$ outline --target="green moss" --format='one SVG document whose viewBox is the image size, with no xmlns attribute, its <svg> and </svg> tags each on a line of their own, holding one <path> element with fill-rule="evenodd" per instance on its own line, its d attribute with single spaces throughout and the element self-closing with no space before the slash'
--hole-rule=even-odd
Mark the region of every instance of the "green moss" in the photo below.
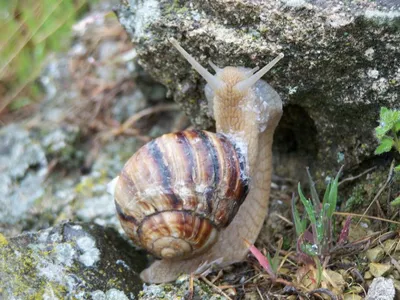
<svg viewBox="0 0 400 300">
<path fill-rule="evenodd" d="M 3 247 L 8 245 L 8 242 L 5 236 L 4 235 L 0 233 L 0 247 Z"/>
<path fill-rule="evenodd" d="M 182 14 L 189 11 L 189 10 L 185 5 L 184 3 L 182 6 L 179 0 L 173 0 L 170 6 L 167 7 L 165 11 L 168 16 L 174 16 L 177 14 Z"/>
<path fill-rule="evenodd" d="M 354 208 L 358 207 L 363 204 L 364 198 L 364 189 L 362 185 L 358 185 L 354 187 L 351 195 L 346 202 L 345 207 L 345 211 L 352 211 L 355 209 Z"/>
<path fill-rule="evenodd" d="M 36 267 L 37 263 L 34 257 L 31 249 L 25 249 L 24 253 L 17 252 L 8 247 L 2 247 L 0 253 L 0 268 L 5 276 L 5 281 L 13 281 L 13 290 L 12 292 L 14 296 L 21 296 L 23 295 L 32 288 L 31 285 L 36 279 Z"/>
<path fill-rule="evenodd" d="M 40 288 L 34 295 L 28 297 L 28 299 L 36 300 L 40 300 L 45 298 L 43 297 L 47 294 L 48 297 L 48 292 L 51 292 L 51 295 L 55 297 L 53 298 L 57 298 L 61 299 L 65 298 L 67 291 L 66 287 L 58 284 L 56 284 L 53 282 L 48 282 Z"/>
<path fill-rule="evenodd" d="M 360 211 L 366 208 L 370 203 L 381 187 L 387 179 L 387 169 L 381 170 L 370 173 L 367 179 L 362 180 L 351 189 L 350 195 L 345 205 L 345 211 Z M 386 191 L 384 191 L 379 198 L 378 200 L 387 198 Z"/>
<path fill-rule="evenodd" d="M 94 185 L 93 179 L 92 177 L 88 177 L 84 179 L 75 187 L 75 190 L 78 194 L 82 194 L 87 196 L 91 196 Z"/>
<path fill-rule="evenodd" d="M 110 279 L 109 279 L 107 283 L 107 287 L 108 289 L 112 288 L 121 289 L 121 281 L 117 278 L 112 278 Z"/>
</svg>

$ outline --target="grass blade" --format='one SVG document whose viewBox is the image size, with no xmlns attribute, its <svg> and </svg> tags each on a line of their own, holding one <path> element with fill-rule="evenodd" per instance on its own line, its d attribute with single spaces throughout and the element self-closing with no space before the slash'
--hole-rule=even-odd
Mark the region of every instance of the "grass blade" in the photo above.
<svg viewBox="0 0 400 300">
<path fill-rule="evenodd" d="M 306 219 L 301 219 L 298 211 L 296 207 L 296 202 L 294 193 L 293 192 L 291 204 L 292 206 L 292 216 L 295 226 L 296 234 L 298 238 L 300 236 L 305 232 L 306 228 Z"/>
<path fill-rule="evenodd" d="M 321 206 L 320 200 L 319 199 L 318 194 L 315 187 L 315 183 L 313 180 L 309 171 L 309 169 L 307 166 L 306 170 L 308 177 L 310 189 L 311 195 L 312 201 L 313 199 L 314 208 L 318 216 L 320 214 Z"/>
<path fill-rule="evenodd" d="M 311 223 L 312 228 L 312 232 L 314 240 L 313 242 L 316 243 L 320 240 L 319 239 L 317 228 L 317 220 L 316 218 L 314 209 L 312 204 L 310 200 L 305 197 L 301 189 L 301 186 L 299 182 L 298 187 L 298 191 L 300 198 L 300 199 L 304 206 L 308 216 Z"/>
<path fill-rule="evenodd" d="M 328 203 L 329 203 L 328 211 L 327 212 L 327 216 L 328 218 L 332 218 L 334 211 L 335 213 L 337 203 L 338 185 L 339 178 L 341 174 L 342 170 L 344 166 L 342 166 L 338 172 L 330 188 L 329 195 L 328 199 L 329 199 Z"/>
</svg>

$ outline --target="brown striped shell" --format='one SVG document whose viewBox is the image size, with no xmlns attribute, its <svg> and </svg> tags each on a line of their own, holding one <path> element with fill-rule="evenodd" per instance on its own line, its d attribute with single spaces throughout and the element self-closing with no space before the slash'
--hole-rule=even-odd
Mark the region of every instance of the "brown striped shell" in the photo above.
<svg viewBox="0 0 400 300">
<path fill-rule="evenodd" d="M 146 144 L 133 155 L 126 164 L 117 180 L 114 192 L 116 208 L 122 227 L 135 243 L 141 246 L 156 256 L 169 259 L 186 258 L 198 255 L 210 247 L 216 240 L 220 229 L 229 225 L 248 193 L 248 180 L 245 157 L 240 149 L 233 144 L 225 135 L 193 130 L 166 134 Z"/>
</svg>

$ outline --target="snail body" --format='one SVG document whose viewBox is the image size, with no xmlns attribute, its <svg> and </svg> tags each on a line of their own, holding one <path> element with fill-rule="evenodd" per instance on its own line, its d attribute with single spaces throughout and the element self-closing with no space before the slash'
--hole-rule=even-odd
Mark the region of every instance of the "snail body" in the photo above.
<svg viewBox="0 0 400 300">
<path fill-rule="evenodd" d="M 113 180 L 110 189 L 114 196 L 118 216 L 124 230 L 133 241 L 161 259 L 155 262 L 140 274 L 143 281 L 155 283 L 172 281 L 182 273 L 198 272 L 213 264 L 224 266 L 244 259 L 248 250 L 243 242 L 243 238 L 253 243 L 257 237 L 267 213 L 272 168 L 271 153 L 273 134 L 282 114 L 282 103 L 279 96 L 272 87 L 260 79 L 283 55 L 281 54 L 261 70 L 238 67 L 226 67 L 222 69 L 209 62 L 216 74 L 212 75 L 182 48 L 176 41 L 171 40 L 175 47 L 207 82 L 205 93 L 209 103 L 210 110 L 216 121 L 216 134 L 205 131 L 185 131 L 167 134 L 150 142 L 144 146 L 128 160 L 119 176 Z"/>
</svg>

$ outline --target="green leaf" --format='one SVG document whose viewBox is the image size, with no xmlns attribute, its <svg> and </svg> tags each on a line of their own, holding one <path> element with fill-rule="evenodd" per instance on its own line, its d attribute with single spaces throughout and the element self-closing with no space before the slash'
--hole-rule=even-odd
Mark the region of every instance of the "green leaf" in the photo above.
<svg viewBox="0 0 400 300">
<path fill-rule="evenodd" d="M 314 257 L 315 265 L 316 263 L 317 273 L 317 286 L 319 286 L 321 282 L 322 278 L 323 268 L 319 259 L 320 258 Z"/>
<path fill-rule="evenodd" d="M 309 170 L 308 166 L 306 169 L 308 177 L 311 194 L 312 200 L 313 200 L 314 208 L 317 214 L 319 214 L 321 205 L 315 186 L 315 182 L 313 180 L 309 171 Z"/>
<path fill-rule="evenodd" d="M 330 218 L 332 217 L 335 210 L 336 210 L 337 200 L 338 188 L 338 184 L 339 178 L 343 168 L 343 165 L 338 172 L 335 178 L 330 187 L 328 200 L 327 213 L 327 217 Z"/>
<path fill-rule="evenodd" d="M 376 149 L 374 153 L 377 155 L 387 152 L 389 152 L 392 148 L 394 144 L 394 142 L 392 138 L 386 136 L 382 138 L 380 144 Z"/>
<path fill-rule="evenodd" d="M 396 133 L 400 131 L 400 121 L 398 122 L 394 125 L 394 130 Z"/>
<path fill-rule="evenodd" d="M 303 243 L 305 244 L 301 244 L 301 250 L 308 255 L 312 257 L 317 256 L 319 252 L 318 250 L 318 246 L 315 244 Z"/>
<path fill-rule="evenodd" d="M 400 196 L 396 197 L 391 203 L 390 202 L 391 206 L 400 206 Z"/>
<path fill-rule="evenodd" d="M 396 199 L 395 199 L 391 202 L 390 203 L 391 206 L 400 206 L 400 196 L 397 196 Z"/>
<path fill-rule="evenodd" d="M 279 260 L 276 259 L 276 254 L 273 259 L 268 251 L 267 256 L 267 258 L 270 264 L 272 270 L 276 275 L 279 264 Z"/>
<path fill-rule="evenodd" d="M 329 193 L 331 186 L 331 182 L 329 182 L 325 191 L 323 199 L 323 204 L 327 203 L 329 198 Z"/>
<path fill-rule="evenodd" d="M 400 172 L 400 164 L 398 165 L 394 168 L 395 173 L 396 172 Z"/>
<path fill-rule="evenodd" d="M 32 102 L 29 98 L 25 97 L 20 97 L 11 102 L 10 106 L 9 104 L 9 109 L 12 111 L 18 110 L 19 109 L 32 103 Z"/>
<path fill-rule="evenodd" d="M 395 124 L 400 121 L 400 110 L 391 110 L 385 107 L 382 107 L 380 112 L 380 116 L 379 125 L 375 130 L 376 135 L 379 140 L 380 140 L 384 137 L 387 132 L 394 128 Z"/>
<path fill-rule="evenodd" d="M 311 222 L 311 224 L 316 224 L 316 221 L 315 212 L 310 200 L 306 198 L 302 192 L 300 182 L 298 185 L 298 191 L 300 198 L 300 199 L 303 204 Z"/>
<path fill-rule="evenodd" d="M 299 213 L 296 207 L 294 194 L 293 193 L 292 200 L 292 213 L 295 226 L 296 234 L 298 238 L 300 236 L 305 232 L 306 228 L 306 219 L 301 219 L 299 215 Z"/>
</svg>

